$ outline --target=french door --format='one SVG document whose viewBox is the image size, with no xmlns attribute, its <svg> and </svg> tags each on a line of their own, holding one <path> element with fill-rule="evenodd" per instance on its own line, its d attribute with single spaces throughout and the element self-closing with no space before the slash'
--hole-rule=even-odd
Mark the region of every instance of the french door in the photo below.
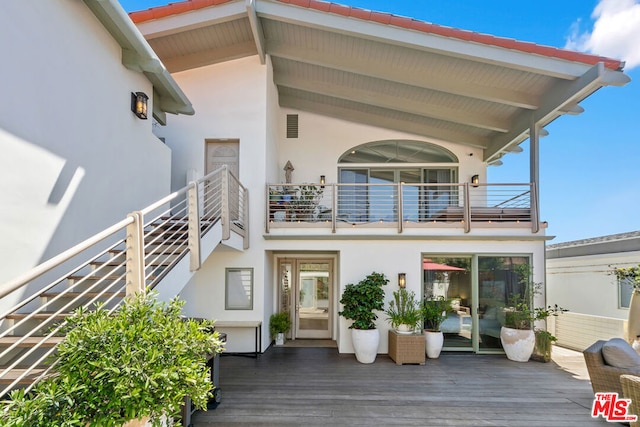
<svg viewBox="0 0 640 427">
<path fill-rule="evenodd" d="M 292 319 L 291 339 L 330 339 L 333 320 L 332 300 L 333 296 L 333 259 L 315 259 L 295 258 L 293 259 L 281 259 L 279 263 L 280 281 L 279 292 L 280 310 L 289 312 Z"/>
</svg>

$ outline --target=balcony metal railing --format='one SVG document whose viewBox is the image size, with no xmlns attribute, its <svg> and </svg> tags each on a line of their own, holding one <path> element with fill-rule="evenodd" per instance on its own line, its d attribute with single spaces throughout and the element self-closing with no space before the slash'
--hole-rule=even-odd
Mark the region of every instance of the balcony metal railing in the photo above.
<svg viewBox="0 0 640 427">
<path fill-rule="evenodd" d="M 302 227 L 323 226 L 330 227 L 333 233 L 338 227 L 380 223 L 384 226 L 397 226 L 399 233 L 406 227 L 425 226 L 432 224 L 457 224 L 469 232 L 473 223 L 510 223 L 531 222 L 534 232 L 538 231 L 535 189 L 532 184 L 421 184 L 395 183 L 391 184 L 289 184 L 267 185 L 266 233 L 273 227 L 290 227 L 294 225 Z"/>
<path fill-rule="evenodd" d="M 178 262 L 188 255 L 191 272 L 200 269 L 200 239 L 216 224 L 221 223 L 223 240 L 228 239 L 232 230 L 244 237 L 244 248 L 248 247 L 248 193 L 236 178 L 223 167 L 174 193 L 139 211 L 131 213 L 123 220 L 35 268 L 26 274 L 0 286 L 0 298 L 16 298 L 14 292 L 23 294 L 17 303 L 0 315 L 0 397 L 19 385 L 29 389 L 49 372 L 51 366 L 45 363 L 61 340 L 60 333 L 64 318 L 81 306 L 90 310 L 96 303 L 102 303 L 107 309 L 115 310 L 127 295 L 153 289 Z"/>
</svg>

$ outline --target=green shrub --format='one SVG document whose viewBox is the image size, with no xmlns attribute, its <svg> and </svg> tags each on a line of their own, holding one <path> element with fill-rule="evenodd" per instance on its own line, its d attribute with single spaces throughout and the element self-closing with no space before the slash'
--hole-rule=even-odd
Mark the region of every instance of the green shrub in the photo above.
<svg viewBox="0 0 640 427">
<path fill-rule="evenodd" d="M 206 364 L 207 355 L 220 352 L 223 347 L 217 332 L 211 333 L 213 322 L 182 318 L 181 310 L 185 302 L 175 299 L 168 303 L 156 302 L 155 295 L 134 297 L 113 313 L 101 307 L 93 311 L 79 310 L 67 320 L 65 340 L 59 346 L 52 375 L 36 385 L 31 393 L 27 394 L 20 390 L 12 392 L 0 419 L 1 425 L 9 427 L 43 427 L 100 426 L 119 426 L 128 420 L 150 416 L 154 426 L 160 425 L 163 413 L 170 418 L 178 416 L 185 396 L 189 396 L 197 408 L 205 408 L 212 389 L 209 370 Z"/>
<path fill-rule="evenodd" d="M 347 284 L 341 298 L 340 302 L 343 306 L 343 310 L 338 313 L 347 319 L 354 320 L 350 328 L 367 330 L 371 329 L 375 329 L 375 321 L 377 317 L 375 310 L 384 310 L 384 290 L 381 288 L 389 282 L 383 274 L 374 272 L 356 284 Z"/>
</svg>

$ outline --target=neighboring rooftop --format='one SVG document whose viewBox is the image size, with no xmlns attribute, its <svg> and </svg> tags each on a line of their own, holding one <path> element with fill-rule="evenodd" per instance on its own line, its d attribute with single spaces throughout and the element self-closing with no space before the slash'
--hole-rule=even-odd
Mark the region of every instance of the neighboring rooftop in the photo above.
<svg viewBox="0 0 640 427">
<path fill-rule="evenodd" d="M 546 250 L 548 259 L 601 254 L 640 251 L 640 231 L 629 232 L 583 239 L 547 245 Z"/>
</svg>

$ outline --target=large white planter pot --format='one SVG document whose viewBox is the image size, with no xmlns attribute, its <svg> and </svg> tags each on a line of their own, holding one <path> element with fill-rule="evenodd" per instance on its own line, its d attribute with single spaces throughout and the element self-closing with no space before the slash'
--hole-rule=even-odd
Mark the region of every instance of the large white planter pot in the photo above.
<svg viewBox="0 0 640 427">
<path fill-rule="evenodd" d="M 640 294 L 636 292 L 633 292 L 631 297 L 630 304 L 628 312 L 627 331 L 627 339 L 629 343 L 633 343 L 640 334 Z"/>
<path fill-rule="evenodd" d="M 434 359 L 438 358 L 440 354 L 443 347 L 444 339 L 444 334 L 440 331 L 435 332 L 433 331 L 425 331 L 426 350 L 426 354 L 428 358 Z"/>
<path fill-rule="evenodd" d="M 533 352 L 535 345 L 535 334 L 533 330 L 522 330 L 509 328 L 502 326 L 500 336 L 502 345 L 508 359 L 513 361 L 522 362 L 527 362 L 530 358 Z"/>
<path fill-rule="evenodd" d="M 352 329 L 352 342 L 357 360 L 361 363 L 369 364 L 374 362 L 377 354 L 379 343 L 379 331 L 376 329 L 368 330 Z"/>
<path fill-rule="evenodd" d="M 275 345 L 278 346 L 283 346 L 285 342 L 285 337 L 284 333 L 277 333 L 275 339 Z"/>
</svg>

